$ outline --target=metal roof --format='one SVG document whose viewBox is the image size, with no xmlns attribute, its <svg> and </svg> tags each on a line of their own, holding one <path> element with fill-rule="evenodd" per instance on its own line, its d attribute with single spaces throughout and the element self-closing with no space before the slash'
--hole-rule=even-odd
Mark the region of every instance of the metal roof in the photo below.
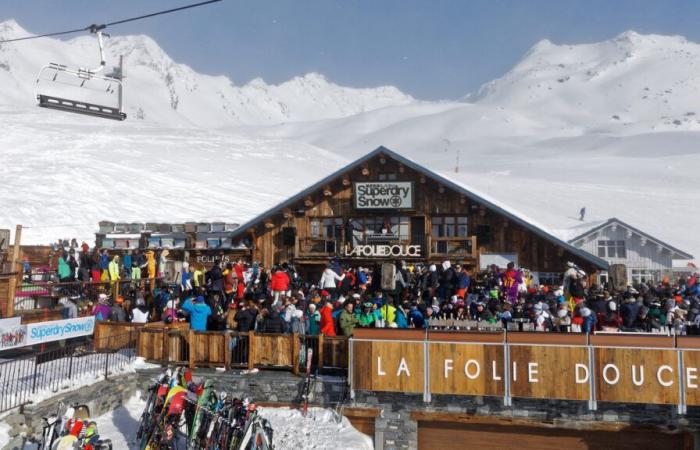
<svg viewBox="0 0 700 450">
<path fill-rule="evenodd" d="M 581 234 L 569 240 L 572 244 L 576 241 L 605 228 L 615 223 L 640 235 L 643 236 L 649 240 L 654 242 L 677 254 L 684 259 L 694 259 L 694 256 L 678 249 L 634 227 L 614 217 L 613 217 Z"/>
<path fill-rule="evenodd" d="M 572 245 L 540 227 L 473 192 L 465 187 L 383 146 L 381 146 L 330 174 L 326 177 L 293 196 L 244 223 L 232 233 L 234 237 L 245 232 L 251 227 L 255 226 L 267 217 L 302 200 L 307 196 L 316 191 L 345 173 L 355 169 L 378 155 L 385 155 L 426 176 L 433 179 L 465 196 L 506 217 L 510 220 L 563 248 L 569 252 L 593 264 L 602 270 L 607 270 L 609 265 L 606 261 Z"/>
</svg>

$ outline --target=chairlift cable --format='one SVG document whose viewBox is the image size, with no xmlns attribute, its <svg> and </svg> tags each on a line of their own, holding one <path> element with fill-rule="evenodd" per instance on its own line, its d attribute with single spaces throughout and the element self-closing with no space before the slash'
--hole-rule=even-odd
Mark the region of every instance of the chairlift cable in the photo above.
<svg viewBox="0 0 700 450">
<path fill-rule="evenodd" d="M 71 34 L 86 31 L 95 31 L 104 29 L 107 27 L 134 21 L 184 10 L 222 1 L 223 0 L 209 0 L 180 7 L 148 14 L 136 17 L 115 21 L 100 25 L 93 24 L 83 28 L 32 36 L 4 40 L 0 40 L 0 44 L 5 43 L 21 41 L 40 38 Z"/>
</svg>

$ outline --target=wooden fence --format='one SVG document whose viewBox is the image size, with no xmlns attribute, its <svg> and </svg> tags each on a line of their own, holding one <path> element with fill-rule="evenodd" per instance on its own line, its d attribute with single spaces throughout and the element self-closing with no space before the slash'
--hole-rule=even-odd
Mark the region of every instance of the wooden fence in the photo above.
<svg viewBox="0 0 700 450">
<path fill-rule="evenodd" d="M 139 356 L 149 361 L 165 365 L 186 365 L 190 367 L 215 367 L 252 369 L 257 368 L 283 369 L 298 373 L 304 369 L 307 348 L 313 350 L 312 366 L 314 370 L 344 370 L 348 368 L 349 347 L 347 338 L 290 334 L 241 333 L 232 331 L 214 331 L 200 332 L 191 330 L 186 322 L 167 325 L 162 322 L 143 324 L 97 322 L 94 337 L 112 350 L 122 345 L 119 339 L 133 339 Z"/>
</svg>

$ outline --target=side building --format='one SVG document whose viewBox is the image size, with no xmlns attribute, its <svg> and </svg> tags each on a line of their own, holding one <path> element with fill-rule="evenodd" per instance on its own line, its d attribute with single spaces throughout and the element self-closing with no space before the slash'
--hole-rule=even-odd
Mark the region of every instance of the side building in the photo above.
<svg viewBox="0 0 700 450">
<path fill-rule="evenodd" d="M 660 281 L 666 276 L 671 277 L 682 273 L 674 262 L 680 260 L 693 260 L 693 255 L 678 249 L 616 218 L 611 218 L 606 221 L 593 227 L 569 241 L 575 247 L 603 259 L 610 264 L 619 264 L 625 266 L 626 280 L 632 283 L 639 283 L 643 281 Z M 603 270 L 599 275 L 599 283 L 608 281 L 609 274 Z"/>
</svg>

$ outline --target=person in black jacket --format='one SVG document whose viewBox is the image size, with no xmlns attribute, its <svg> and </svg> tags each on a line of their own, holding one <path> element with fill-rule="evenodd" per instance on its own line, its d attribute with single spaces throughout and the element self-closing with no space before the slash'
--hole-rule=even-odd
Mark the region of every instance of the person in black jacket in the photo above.
<svg viewBox="0 0 700 450">
<path fill-rule="evenodd" d="M 221 293 L 223 296 L 224 286 L 224 282 L 223 273 L 221 269 L 219 260 L 216 259 L 213 266 L 210 270 L 206 272 L 205 276 L 205 280 L 209 290 L 213 293 Z"/>
<path fill-rule="evenodd" d="M 257 315 L 257 310 L 250 308 L 248 308 L 244 302 L 239 302 L 239 308 L 234 318 L 237 324 L 237 332 L 248 332 L 254 329 L 255 320 Z"/>
<path fill-rule="evenodd" d="M 280 315 L 276 310 L 272 310 L 268 316 L 263 323 L 263 328 L 260 332 L 269 333 L 275 333 L 280 334 L 284 332 L 285 326 L 284 322 Z"/>
</svg>

